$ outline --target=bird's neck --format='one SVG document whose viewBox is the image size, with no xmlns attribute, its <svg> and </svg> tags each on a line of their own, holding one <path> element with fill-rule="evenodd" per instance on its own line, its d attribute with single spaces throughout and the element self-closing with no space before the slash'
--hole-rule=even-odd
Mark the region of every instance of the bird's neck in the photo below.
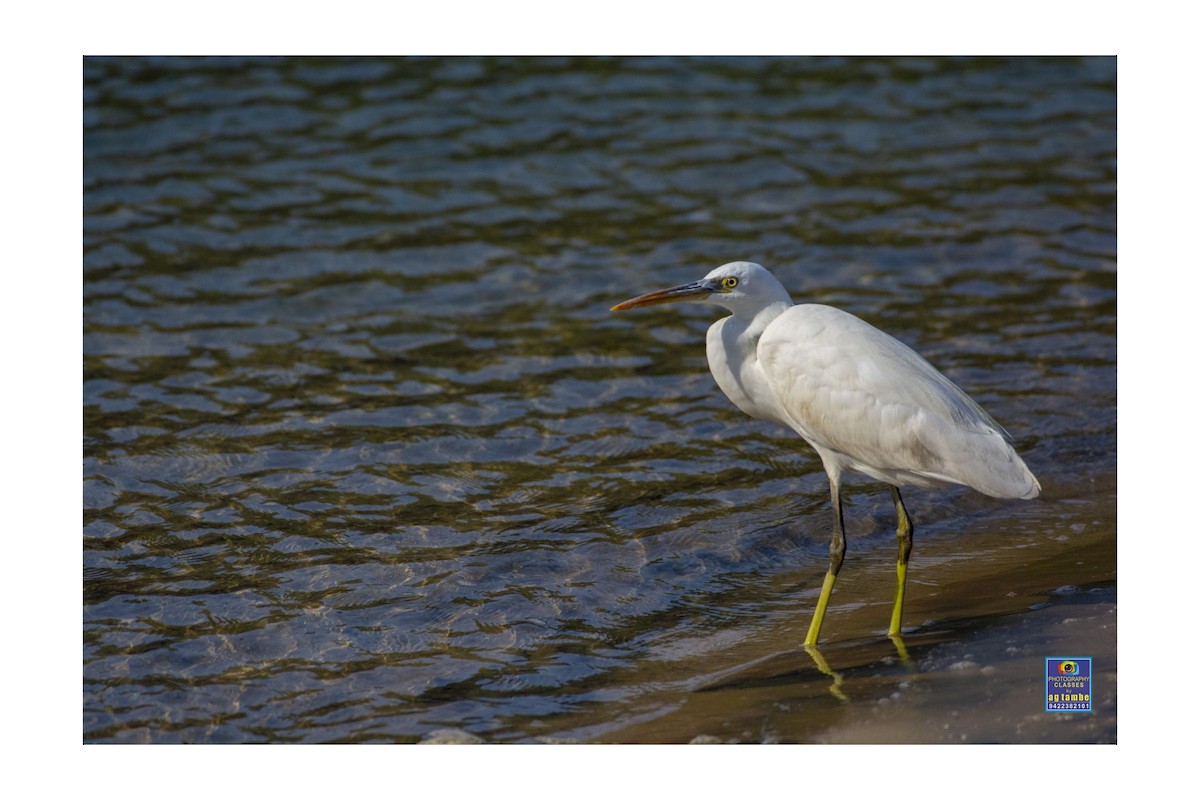
<svg viewBox="0 0 1200 800">
<path fill-rule="evenodd" d="M 770 324 L 785 311 L 793 305 L 790 300 L 779 300 L 768 305 L 757 309 L 752 313 L 741 313 L 737 310 L 733 310 L 733 315 L 745 326 L 743 335 L 756 341 Z"/>
</svg>

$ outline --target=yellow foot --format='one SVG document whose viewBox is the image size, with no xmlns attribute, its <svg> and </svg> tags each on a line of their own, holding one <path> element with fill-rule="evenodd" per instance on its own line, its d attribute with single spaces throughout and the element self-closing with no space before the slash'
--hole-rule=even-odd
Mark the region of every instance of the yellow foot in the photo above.
<svg viewBox="0 0 1200 800">
<path fill-rule="evenodd" d="M 888 633 L 889 637 L 898 637 L 901 632 L 901 620 L 906 587 L 907 563 L 901 561 L 897 563 L 897 585 L 892 615 Z"/>
<path fill-rule="evenodd" d="M 817 641 L 836 578 L 835 573 L 827 572 L 814 614 L 804 642 L 806 646 L 815 646 Z"/>
</svg>

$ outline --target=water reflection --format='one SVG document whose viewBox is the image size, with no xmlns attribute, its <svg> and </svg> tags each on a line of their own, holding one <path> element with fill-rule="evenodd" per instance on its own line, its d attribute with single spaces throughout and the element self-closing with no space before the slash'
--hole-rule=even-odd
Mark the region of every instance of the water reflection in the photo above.
<svg viewBox="0 0 1200 800">
<path fill-rule="evenodd" d="M 1013 591 L 1005 572 L 948 605 L 943 593 L 979 559 L 1000 563 L 1019 546 L 1044 555 L 1099 540 L 1097 554 L 1112 546 L 1115 461 L 1115 62 L 1111 60 L 559 59 L 89 59 L 85 61 L 84 729 L 88 741 L 412 741 L 437 728 L 465 729 L 490 741 L 622 737 L 633 708 L 650 719 L 714 670 L 797 649 L 824 570 L 828 512 L 821 465 L 801 442 L 741 416 L 710 383 L 701 342 L 711 316 L 700 308 L 616 319 L 606 309 L 645 286 L 681 283 L 738 257 L 767 263 L 796 296 L 842 306 L 913 345 L 1006 425 L 1047 490 L 1046 501 L 1019 510 L 961 491 L 914 497 L 919 522 L 911 601 L 932 621 L 1014 611 L 1028 593 L 1115 579 L 1103 557 L 1046 570 L 999 609 L 992 603 Z M 870 568 L 894 556 L 886 497 L 849 489 L 849 572 L 831 607 L 830 635 L 872 638 L 885 626 L 891 567 Z"/>
</svg>

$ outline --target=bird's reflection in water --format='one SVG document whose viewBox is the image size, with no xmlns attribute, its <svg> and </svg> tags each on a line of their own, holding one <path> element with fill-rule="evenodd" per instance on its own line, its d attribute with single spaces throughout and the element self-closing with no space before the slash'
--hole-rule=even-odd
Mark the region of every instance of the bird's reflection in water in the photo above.
<svg viewBox="0 0 1200 800">
<path fill-rule="evenodd" d="M 818 669 L 824 674 L 832 678 L 832 683 L 829 688 L 830 693 L 842 702 L 849 702 L 849 699 L 841 688 L 844 681 L 843 676 L 831 668 L 823 655 L 815 645 L 805 644 L 804 648 Z"/>
</svg>

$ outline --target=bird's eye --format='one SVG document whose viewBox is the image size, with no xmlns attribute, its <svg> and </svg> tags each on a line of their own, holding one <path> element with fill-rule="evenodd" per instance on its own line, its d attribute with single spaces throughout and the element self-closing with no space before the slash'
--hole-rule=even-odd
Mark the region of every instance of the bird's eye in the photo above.
<svg viewBox="0 0 1200 800">
<path fill-rule="evenodd" d="M 734 288 L 738 285 L 738 279 L 735 277 L 727 277 L 722 279 L 721 284 L 722 287 L 727 290 L 730 290 Z"/>
</svg>

